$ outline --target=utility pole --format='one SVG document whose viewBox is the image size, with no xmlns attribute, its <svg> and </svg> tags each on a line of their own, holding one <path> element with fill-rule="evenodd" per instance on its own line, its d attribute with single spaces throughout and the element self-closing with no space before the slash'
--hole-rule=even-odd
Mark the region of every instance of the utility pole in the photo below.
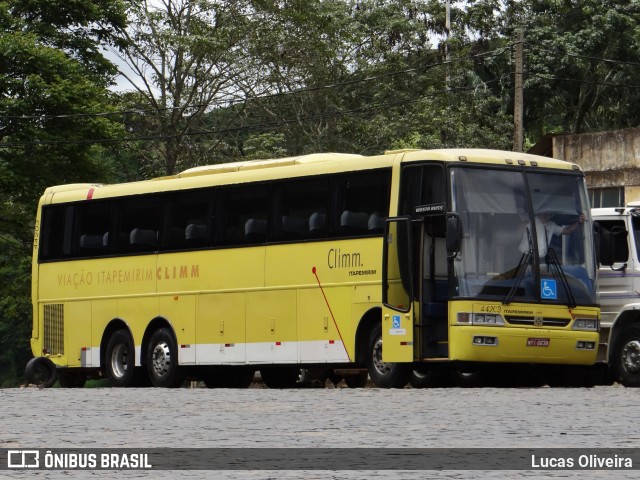
<svg viewBox="0 0 640 480">
<path fill-rule="evenodd" d="M 515 152 L 523 152 L 523 62 L 523 53 L 524 35 L 523 31 L 519 31 L 515 47 L 515 81 L 514 104 L 514 125 L 513 148 Z"/>
<path fill-rule="evenodd" d="M 446 67 L 446 86 L 449 90 L 450 82 L 450 64 L 449 66 L 450 59 L 449 48 L 448 44 L 449 40 L 451 26 L 450 17 L 450 0 L 446 0 L 446 7 L 445 28 L 446 32 L 445 51 L 445 60 L 447 64 Z"/>
</svg>

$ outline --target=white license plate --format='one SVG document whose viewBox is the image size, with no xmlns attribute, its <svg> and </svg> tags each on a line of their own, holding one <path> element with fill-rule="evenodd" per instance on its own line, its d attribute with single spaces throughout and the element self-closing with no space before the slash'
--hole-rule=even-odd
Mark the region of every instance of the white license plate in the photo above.
<svg viewBox="0 0 640 480">
<path fill-rule="evenodd" d="M 528 338 L 527 341 L 527 346 L 530 347 L 549 347 L 550 343 L 550 339 L 548 338 Z"/>
</svg>

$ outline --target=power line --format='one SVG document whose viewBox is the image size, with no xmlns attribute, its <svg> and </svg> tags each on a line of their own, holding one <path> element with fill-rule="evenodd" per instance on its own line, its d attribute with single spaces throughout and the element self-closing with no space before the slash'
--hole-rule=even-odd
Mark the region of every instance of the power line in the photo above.
<svg viewBox="0 0 640 480">
<path fill-rule="evenodd" d="M 531 73 L 530 76 L 540 78 L 544 80 L 554 80 L 571 82 L 584 84 L 591 85 L 597 85 L 615 87 L 633 89 L 640 89 L 640 85 L 629 85 L 617 83 L 598 81 L 589 81 L 581 79 L 562 77 L 558 77 L 550 75 Z"/>
<path fill-rule="evenodd" d="M 407 74 L 478 58 L 502 55 L 506 51 L 510 50 L 512 43 L 504 47 L 486 52 L 467 56 L 454 58 L 447 61 L 437 62 L 429 64 L 352 80 L 313 87 L 308 87 L 286 92 L 262 95 L 235 100 L 231 99 L 214 101 L 205 103 L 191 104 L 181 106 L 150 109 L 141 109 L 121 110 L 112 112 L 80 113 L 48 115 L 49 114 L 33 115 L 0 116 L 0 119 L 14 120 L 59 119 L 118 116 L 165 112 L 177 110 L 199 109 L 214 106 L 224 106 L 228 107 L 249 102 L 301 94 L 305 93 L 354 85 L 378 80 L 394 76 Z"/>
<path fill-rule="evenodd" d="M 108 139 L 91 139 L 75 140 L 16 142 L 0 143 L 0 148 L 22 148 L 30 146 L 73 145 L 110 144 L 144 141 L 165 140 L 179 138 L 185 136 L 208 135 L 217 135 L 247 130 L 276 128 L 294 123 L 324 120 L 341 117 L 352 114 L 360 114 L 409 104 L 425 98 L 435 97 L 444 94 L 467 92 L 478 89 L 478 85 L 466 87 L 451 88 L 403 100 L 384 102 L 348 110 L 309 116 L 281 120 L 274 122 L 252 125 L 247 125 L 216 130 L 199 130 L 187 131 L 181 134 L 171 135 L 155 135 Z M 493 79 L 481 83 L 485 86 L 499 81 L 499 79 Z"/>
<path fill-rule="evenodd" d="M 640 67 L 640 62 L 635 62 L 611 59 L 586 55 L 581 55 L 568 52 L 562 52 L 558 50 L 554 50 L 543 46 L 535 46 L 540 50 L 548 52 L 553 54 L 571 57 L 576 58 L 592 60 L 605 63 L 609 63 L 621 65 L 626 65 Z"/>
</svg>

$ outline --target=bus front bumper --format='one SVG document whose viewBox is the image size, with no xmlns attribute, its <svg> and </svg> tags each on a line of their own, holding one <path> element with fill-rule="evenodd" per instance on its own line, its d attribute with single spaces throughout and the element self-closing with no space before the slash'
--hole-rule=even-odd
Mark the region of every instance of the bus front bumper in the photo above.
<svg viewBox="0 0 640 480">
<path fill-rule="evenodd" d="M 456 326 L 450 328 L 449 348 L 450 360 L 462 361 L 508 363 L 532 363 L 582 365 L 591 365 L 595 363 L 597 354 L 599 336 L 597 332 L 589 331 L 565 330 L 555 330 L 540 328 L 514 328 L 471 326 Z"/>
</svg>

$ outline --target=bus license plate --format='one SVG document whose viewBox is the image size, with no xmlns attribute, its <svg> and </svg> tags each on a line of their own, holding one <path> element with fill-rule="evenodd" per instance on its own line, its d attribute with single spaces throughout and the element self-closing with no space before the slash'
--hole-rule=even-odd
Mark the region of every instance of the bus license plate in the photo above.
<svg viewBox="0 0 640 480">
<path fill-rule="evenodd" d="M 527 346 L 530 347 L 549 347 L 550 343 L 550 339 L 548 338 L 528 338 L 527 341 Z"/>
</svg>

